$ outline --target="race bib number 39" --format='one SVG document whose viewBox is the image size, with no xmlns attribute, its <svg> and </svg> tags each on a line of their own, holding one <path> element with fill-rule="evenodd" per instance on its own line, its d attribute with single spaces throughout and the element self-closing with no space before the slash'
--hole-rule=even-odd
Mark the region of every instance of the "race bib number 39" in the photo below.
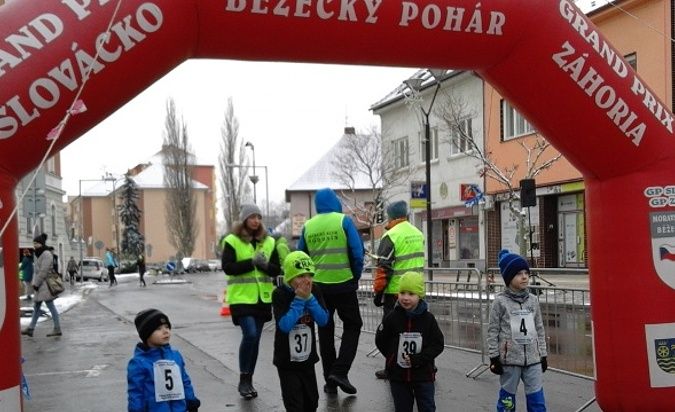
<svg viewBox="0 0 675 412">
<path fill-rule="evenodd" d="M 399 337 L 399 342 L 397 358 L 397 363 L 400 367 L 405 368 L 410 368 L 411 366 L 409 362 L 405 360 L 404 355 L 410 355 L 420 353 L 422 349 L 423 340 L 422 335 L 418 332 L 402 332 Z"/>
<path fill-rule="evenodd" d="M 510 322 L 513 341 L 519 344 L 530 344 L 534 343 L 537 337 L 537 334 L 534 322 L 534 316 L 532 312 L 523 309 L 510 312 Z"/>
<path fill-rule="evenodd" d="M 307 360 L 310 355 L 312 347 L 312 343 L 311 328 L 304 324 L 296 324 L 289 334 L 290 361 L 295 362 L 301 362 Z"/>
<path fill-rule="evenodd" d="M 155 401 L 160 402 L 176 400 L 180 400 L 185 398 L 184 389 L 180 369 L 174 361 L 168 360 L 158 360 L 154 364 Z"/>
</svg>

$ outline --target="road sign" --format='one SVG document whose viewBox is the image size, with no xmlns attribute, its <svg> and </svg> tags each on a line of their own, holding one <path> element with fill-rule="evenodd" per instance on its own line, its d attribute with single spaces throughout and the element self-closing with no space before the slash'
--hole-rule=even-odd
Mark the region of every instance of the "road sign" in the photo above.
<svg viewBox="0 0 675 412">
<path fill-rule="evenodd" d="M 411 193 L 410 208 L 426 208 L 426 199 L 427 187 L 425 182 L 419 181 L 412 181 L 411 184 Z"/>
</svg>

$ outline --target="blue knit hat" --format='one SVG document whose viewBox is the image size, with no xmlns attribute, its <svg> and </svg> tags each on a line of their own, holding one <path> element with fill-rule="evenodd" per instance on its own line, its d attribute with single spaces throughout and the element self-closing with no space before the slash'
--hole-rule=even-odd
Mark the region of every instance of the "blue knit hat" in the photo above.
<svg viewBox="0 0 675 412">
<path fill-rule="evenodd" d="M 386 210 L 389 220 L 393 220 L 407 217 L 408 213 L 407 203 L 404 201 L 398 201 L 389 205 Z"/>
<path fill-rule="evenodd" d="M 513 278 L 522 270 L 527 270 L 529 274 L 530 269 L 527 261 L 517 254 L 511 253 L 506 249 L 502 249 L 499 253 L 498 258 L 500 270 L 502 276 L 506 285 L 509 286 Z"/>
</svg>

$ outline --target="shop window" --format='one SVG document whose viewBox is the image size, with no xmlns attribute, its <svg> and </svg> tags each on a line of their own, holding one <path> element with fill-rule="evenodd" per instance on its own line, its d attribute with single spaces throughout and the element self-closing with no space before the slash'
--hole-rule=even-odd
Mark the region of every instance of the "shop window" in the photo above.
<svg viewBox="0 0 675 412">
<path fill-rule="evenodd" d="M 474 259 L 479 259 L 479 246 L 480 244 L 479 239 L 478 216 L 470 216 L 460 219 L 459 220 L 459 235 L 458 239 L 459 241 L 459 260 Z"/>
</svg>

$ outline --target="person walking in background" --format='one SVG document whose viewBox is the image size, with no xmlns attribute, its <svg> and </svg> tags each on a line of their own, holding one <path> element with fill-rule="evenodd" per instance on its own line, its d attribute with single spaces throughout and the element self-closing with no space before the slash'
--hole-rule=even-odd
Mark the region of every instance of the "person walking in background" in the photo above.
<svg viewBox="0 0 675 412">
<path fill-rule="evenodd" d="M 240 221 L 222 241 L 222 267 L 227 277 L 227 302 L 230 308 L 233 323 L 242 329 L 242 338 L 239 349 L 240 380 L 238 386 L 239 394 L 246 399 L 254 399 L 258 394 L 252 384 L 252 377 L 255 370 L 258 355 L 260 339 L 264 323 L 272 320 L 271 304 L 274 287 L 273 278 L 280 274 L 279 260 L 274 240 L 265 230 L 260 209 L 254 204 L 246 204 L 241 206 Z"/>
<path fill-rule="evenodd" d="M 314 282 L 319 288 L 324 298 L 329 315 L 329 320 L 326 326 L 319 328 L 320 351 L 325 381 L 324 392 L 335 395 L 339 386 L 345 393 L 354 394 L 358 391 L 348 379 L 348 374 L 356 355 L 362 323 L 357 295 L 358 283 L 363 269 L 364 257 L 364 246 L 352 219 L 342 213 L 342 206 L 333 189 L 326 188 L 318 191 L 315 196 L 315 207 L 318 214 L 307 221 L 304 226 L 296 249 L 306 252 L 316 264 L 316 271 Z M 338 357 L 335 348 L 335 326 L 333 318 L 336 311 L 343 324 L 343 331 Z"/>
<path fill-rule="evenodd" d="M 110 248 L 106 248 L 105 257 L 105 265 L 108 271 L 109 281 L 109 287 L 117 285 L 117 281 L 115 275 L 115 269 L 118 265 L 117 259 L 112 249 Z"/>
<path fill-rule="evenodd" d="M 412 271 L 423 274 L 425 262 L 424 251 L 425 242 L 423 233 L 408 221 L 408 209 L 406 201 L 398 201 L 389 205 L 386 210 L 389 221 L 385 227 L 386 231 L 380 241 L 377 253 L 377 265 L 374 278 L 373 286 L 375 294 L 374 302 L 375 306 L 383 306 L 383 320 L 393 309 L 398 297 L 399 283 L 402 275 L 407 272 Z M 380 379 L 387 379 L 386 368 L 375 372 L 376 377 Z"/>
<path fill-rule="evenodd" d="M 69 275 L 69 280 L 72 286 L 75 282 L 76 277 L 78 270 L 78 265 L 74 258 L 74 257 L 71 256 L 67 264 L 67 271 Z"/>
<path fill-rule="evenodd" d="M 32 318 L 28 327 L 22 330 L 20 334 L 32 337 L 40 314 L 42 303 L 45 303 L 51 314 L 53 325 L 53 330 L 46 335 L 47 337 L 58 336 L 62 336 L 60 324 L 59 314 L 54 304 L 56 297 L 52 295 L 46 281 L 47 277 L 51 276 L 54 270 L 53 265 L 53 256 L 46 244 L 48 236 L 44 233 L 33 238 L 33 244 L 37 260 L 34 270 L 34 275 L 32 281 L 32 287 L 35 292 Z"/>
<path fill-rule="evenodd" d="M 138 256 L 137 263 L 137 267 L 139 274 L 139 286 L 142 287 L 147 287 L 146 283 L 144 279 L 144 275 L 146 270 L 145 259 L 143 254 L 139 254 Z"/>
<path fill-rule="evenodd" d="M 386 358 L 386 368 L 396 412 L 412 412 L 414 403 L 417 403 L 418 412 L 432 412 L 436 410 L 434 394 L 436 369 L 434 360 L 444 351 L 444 337 L 434 316 L 428 310 L 428 306 L 425 300 L 425 282 L 422 274 L 418 272 L 405 272 L 397 283 L 399 288 L 398 300 L 394 308 L 385 318 L 378 328 L 375 337 L 376 346 Z"/>
<path fill-rule="evenodd" d="M 186 370 L 184 359 L 178 350 L 174 349 L 170 346 L 171 324 L 167 316 L 157 309 L 146 309 L 136 315 L 134 322 L 141 341 L 136 345 L 132 359 L 128 362 L 127 371 L 127 384 L 128 412 L 161 412 L 178 411 L 197 412 L 201 404 L 200 400 L 196 397 L 191 380 Z"/>
<path fill-rule="evenodd" d="M 33 290 L 32 283 L 34 271 L 34 266 L 33 257 L 29 249 L 25 248 L 22 253 L 22 258 L 20 264 L 20 270 L 22 274 L 22 279 L 24 283 L 25 291 L 25 300 L 31 300 Z"/>
<path fill-rule="evenodd" d="M 497 404 L 497 411 L 516 411 L 516 393 L 520 380 L 523 381 L 528 412 L 546 412 L 542 378 L 548 366 L 545 333 L 538 298 L 528 291 L 529 275 L 530 271 L 527 262 L 520 256 L 504 249 L 499 252 L 499 267 L 506 286 L 503 292 L 497 294 L 490 308 L 487 341 L 491 372 L 500 376 L 500 388 Z"/>
<path fill-rule="evenodd" d="M 280 381 L 283 401 L 287 412 L 312 412 L 317 410 L 319 397 L 315 369 L 315 365 L 319 359 L 316 348 L 315 325 L 322 326 L 328 322 L 328 313 L 318 288 L 311 282 L 315 272 L 315 267 L 310 257 L 302 251 L 296 251 L 289 254 L 283 264 L 283 283 L 274 290 L 272 299 L 273 311 L 276 322 L 273 363 L 277 368 Z"/>
</svg>

